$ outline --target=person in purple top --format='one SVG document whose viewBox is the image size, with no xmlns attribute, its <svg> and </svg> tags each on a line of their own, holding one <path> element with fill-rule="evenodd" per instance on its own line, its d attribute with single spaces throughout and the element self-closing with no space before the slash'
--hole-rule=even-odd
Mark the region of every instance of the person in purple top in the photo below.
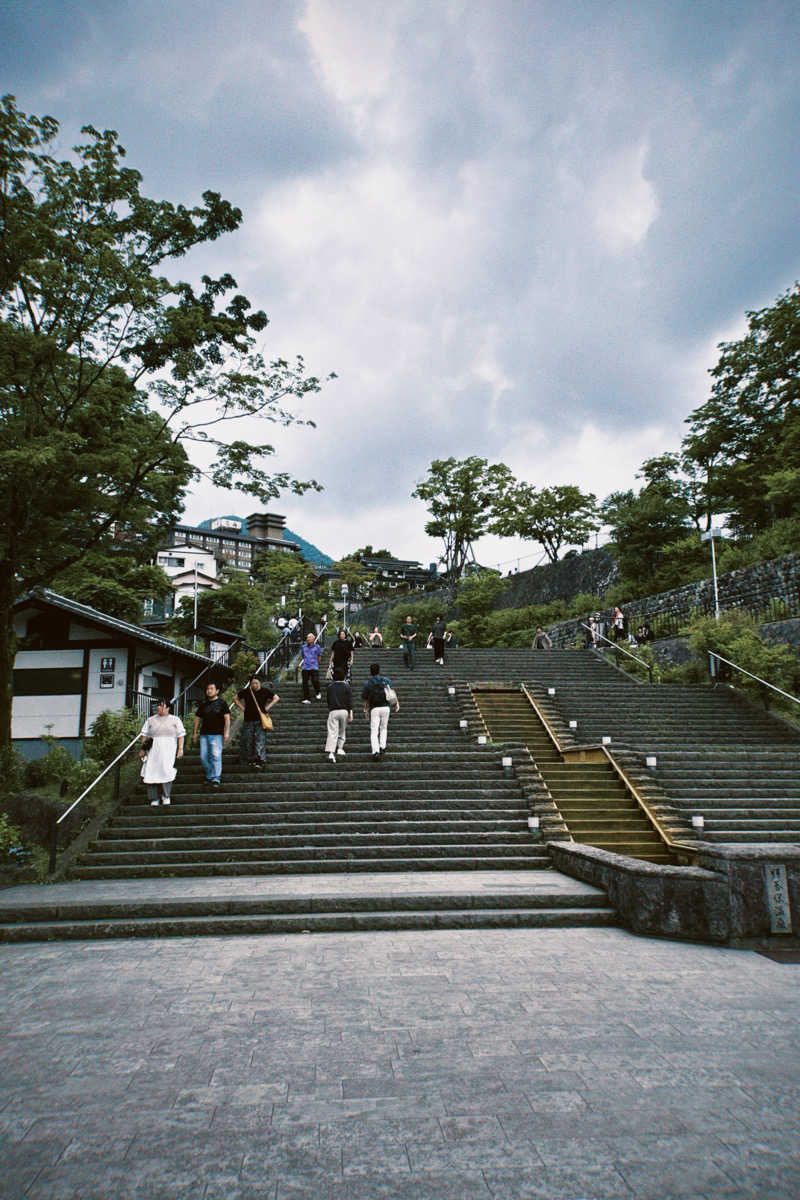
<svg viewBox="0 0 800 1200">
<path fill-rule="evenodd" d="M 302 652 L 302 664 L 303 704 L 310 703 L 310 693 L 312 686 L 317 700 L 321 700 L 319 673 L 319 665 L 323 652 L 313 633 L 308 633 Z"/>
</svg>

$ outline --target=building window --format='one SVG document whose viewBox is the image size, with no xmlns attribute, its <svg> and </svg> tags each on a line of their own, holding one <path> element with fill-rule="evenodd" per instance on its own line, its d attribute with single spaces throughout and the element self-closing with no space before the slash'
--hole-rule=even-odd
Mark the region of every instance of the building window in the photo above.
<svg viewBox="0 0 800 1200">
<path fill-rule="evenodd" d="M 13 686 L 15 696 L 72 695 L 82 694 L 82 668 L 27 668 L 15 669 L 13 673 Z"/>
</svg>

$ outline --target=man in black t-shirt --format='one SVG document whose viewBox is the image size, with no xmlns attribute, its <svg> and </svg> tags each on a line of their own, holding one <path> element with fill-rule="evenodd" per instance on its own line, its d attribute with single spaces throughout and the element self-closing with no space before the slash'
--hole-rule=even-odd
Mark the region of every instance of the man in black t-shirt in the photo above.
<svg viewBox="0 0 800 1200">
<path fill-rule="evenodd" d="M 192 739 L 193 745 L 199 739 L 201 761 L 206 773 L 206 782 L 215 789 L 220 786 L 223 746 L 230 738 L 230 709 L 219 693 L 216 683 L 209 683 L 205 690 L 205 699 L 198 704 L 194 720 Z"/>
<path fill-rule="evenodd" d="M 269 711 L 279 700 L 279 696 L 266 684 L 262 685 L 259 677 L 252 677 L 248 685 L 237 692 L 234 703 L 244 713 L 239 746 L 240 763 L 253 765 L 262 770 L 267 760 L 266 737 L 261 722 L 260 713 Z"/>
</svg>

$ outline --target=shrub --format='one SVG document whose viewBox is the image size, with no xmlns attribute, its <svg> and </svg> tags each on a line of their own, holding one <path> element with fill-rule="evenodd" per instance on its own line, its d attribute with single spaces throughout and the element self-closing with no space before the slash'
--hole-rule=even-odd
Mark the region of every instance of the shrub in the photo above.
<svg viewBox="0 0 800 1200">
<path fill-rule="evenodd" d="M 116 710 L 105 710 L 99 714 L 90 729 L 90 736 L 85 743 L 85 755 L 101 763 L 101 769 L 113 760 L 135 737 L 141 728 L 143 721 L 137 712 L 128 709 Z"/>
<path fill-rule="evenodd" d="M 695 619 L 690 626 L 690 643 L 692 650 L 701 662 L 706 663 L 709 652 L 716 652 L 745 670 L 790 693 L 797 693 L 800 665 L 796 657 L 785 644 L 766 643 L 760 636 L 755 621 L 744 611 L 730 610 L 722 615 L 718 622 L 711 615 Z M 728 676 L 736 688 L 764 702 L 767 707 L 774 702 L 774 694 L 755 680 L 735 670 Z M 727 667 L 722 676 L 732 670 Z"/>
</svg>

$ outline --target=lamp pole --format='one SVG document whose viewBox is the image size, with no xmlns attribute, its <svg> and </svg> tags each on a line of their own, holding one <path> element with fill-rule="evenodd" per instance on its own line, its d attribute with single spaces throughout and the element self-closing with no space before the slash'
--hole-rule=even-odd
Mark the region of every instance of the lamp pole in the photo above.
<svg viewBox="0 0 800 1200">
<path fill-rule="evenodd" d="M 715 538 L 722 536 L 723 532 L 721 528 L 716 527 L 712 527 L 706 532 L 701 534 L 701 541 L 710 541 L 711 545 L 713 590 L 714 590 L 715 620 L 719 621 L 720 617 L 720 612 L 715 552 Z"/>
<path fill-rule="evenodd" d="M 343 612 L 343 624 L 344 628 L 347 628 L 347 605 L 349 590 L 347 583 L 342 583 L 341 589 Z"/>
<path fill-rule="evenodd" d="M 196 650 L 197 636 L 198 602 L 198 564 L 196 559 L 194 565 L 194 590 L 193 613 L 193 650 Z"/>
</svg>

